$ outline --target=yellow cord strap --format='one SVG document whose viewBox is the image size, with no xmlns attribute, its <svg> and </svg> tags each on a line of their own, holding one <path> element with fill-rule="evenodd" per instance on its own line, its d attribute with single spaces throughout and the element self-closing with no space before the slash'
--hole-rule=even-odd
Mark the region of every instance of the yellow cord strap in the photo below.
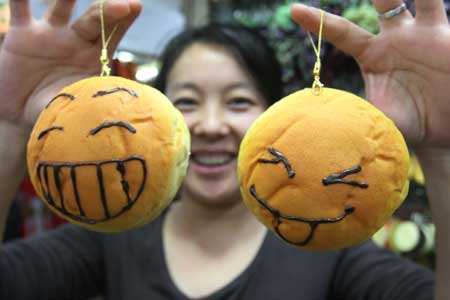
<svg viewBox="0 0 450 300">
<path fill-rule="evenodd" d="M 110 41 L 112 37 L 117 29 L 117 25 L 115 26 L 107 40 L 106 39 L 104 19 L 104 4 L 105 0 L 100 0 L 100 16 L 101 28 L 102 48 L 100 60 L 100 61 L 102 65 L 102 68 L 100 76 L 109 76 L 111 72 L 111 68 L 109 66 L 109 61 L 108 50 L 107 48 Z"/>
<path fill-rule="evenodd" d="M 324 12 L 321 9 L 320 14 L 320 25 L 318 37 L 318 44 L 317 48 L 312 37 L 310 33 L 308 31 L 308 36 L 310 40 L 316 54 L 317 58 L 314 68 L 314 81 L 312 87 L 312 88 L 314 95 L 320 95 L 324 86 L 320 81 L 321 61 L 321 54 L 323 27 Z"/>
</svg>

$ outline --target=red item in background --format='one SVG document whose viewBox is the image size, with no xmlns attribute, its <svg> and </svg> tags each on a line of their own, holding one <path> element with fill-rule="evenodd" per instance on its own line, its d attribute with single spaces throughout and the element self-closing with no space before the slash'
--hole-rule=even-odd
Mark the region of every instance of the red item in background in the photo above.
<svg viewBox="0 0 450 300">
<path fill-rule="evenodd" d="M 66 222 L 65 220 L 59 217 L 48 209 L 43 201 L 38 198 L 29 178 L 27 176 L 20 185 L 17 196 L 17 200 L 21 215 L 20 233 L 21 237 L 26 237 L 49 230 L 53 229 Z"/>
<path fill-rule="evenodd" d="M 112 74 L 132 80 L 135 80 L 136 71 L 137 67 L 135 63 L 133 62 L 126 62 L 128 63 L 121 62 L 117 59 L 113 59 L 112 62 Z"/>
</svg>

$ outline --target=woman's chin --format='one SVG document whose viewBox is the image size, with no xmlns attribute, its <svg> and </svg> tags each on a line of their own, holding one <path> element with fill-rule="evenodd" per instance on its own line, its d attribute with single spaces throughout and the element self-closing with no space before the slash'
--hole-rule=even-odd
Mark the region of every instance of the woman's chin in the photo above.
<svg viewBox="0 0 450 300">
<path fill-rule="evenodd" d="M 239 184 L 237 178 L 237 164 L 236 159 L 233 159 L 225 164 L 218 166 L 207 166 L 191 161 L 187 176 L 183 185 L 183 194 L 188 198 L 204 205 L 218 207 L 226 207 L 242 200 L 241 199 Z"/>
<path fill-rule="evenodd" d="M 240 191 L 237 185 L 214 184 L 210 183 L 197 186 L 184 186 L 184 190 L 185 194 L 189 199 L 198 203 L 205 206 L 219 208 L 232 206 L 237 203 L 241 202 L 241 198 Z"/>
</svg>

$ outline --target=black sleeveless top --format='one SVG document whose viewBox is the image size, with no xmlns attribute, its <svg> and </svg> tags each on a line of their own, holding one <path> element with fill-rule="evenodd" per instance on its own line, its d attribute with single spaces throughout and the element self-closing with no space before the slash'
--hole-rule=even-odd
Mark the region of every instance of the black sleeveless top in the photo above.
<svg viewBox="0 0 450 300">
<path fill-rule="evenodd" d="M 125 300 L 137 299 L 160 300 L 184 300 L 189 299 L 178 290 L 169 275 L 164 256 L 162 241 L 162 223 L 164 215 L 153 222 L 139 229 L 119 234 L 102 234 L 91 232 L 73 225 L 66 225 L 52 232 L 26 240 L 4 244 L 0 259 L 0 299 L 16 300 L 23 299 L 86 299 L 101 294 L 105 300 Z M 239 299 L 272 300 L 286 299 L 329 300 L 402 300 L 432 300 L 434 281 L 432 272 L 382 249 L 369 242 L 349 249 L 329 252 L 305 252 L 289 246 L 274 236 L 268 233 L 257 256 L 247 269 L 228 285 L 201 300 L 235 300 Z M 193 277 L 197 270 L 192 269 Z"/>
</svg>

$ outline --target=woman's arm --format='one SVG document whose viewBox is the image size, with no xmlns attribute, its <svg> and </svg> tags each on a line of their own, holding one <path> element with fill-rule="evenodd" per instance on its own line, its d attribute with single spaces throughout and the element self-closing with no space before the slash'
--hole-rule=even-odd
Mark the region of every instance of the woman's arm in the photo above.
<svg viewBox="0 0 450 300">
<path fill-rule="evenodd" d="M 55 300 L 66 299 L 88 299 L 103 292 L 105 271 L 103 262 L 104 256 L 101 237 L 98 233 L 92 232 L 77 226 L 69 224 L 64 225 L 49 233 L 10 243 L 5 243 L 0 256 L 0 299 L 12 299 L 16 300 L 35 299 Z"/>
<path fill-rule="evenodd" d="M 436 299 L 450 299 L 450 285 L 448 281 L 450 277 L 450 245 L 447 237 L 450 227 L 450 71 L 450 27 L 442 0 L 415 0 L 416 15 L 412 16 L 407 10 L 391 18 L 380 18 L 381 33 L 375 36 L 343 18 L 329 14 L 325 14 L 324 29 L 324 37 L 338 48 L 353 56 L 359 65 L 365 82 L 366 98 L 392 119 L 400 129 L 410 145 L 415 149 L 424 168 L 428 194 L 437 231 L 437 244 Z M 310 31 L 318 32 L 320 16 L 319 10 L 296 4 L 291 11 L 295 21 Z M 372 0 L 373 4 L 380 14 L 400 6 L 404 2 L 400 0 Z"/>
<path fill-rule="evenodd" d="M 29 0 L 10 0 L 11 17 L 10 26 L 0 51 L 0 212 L 0 231 L 3 235 L 7 215 L 11 202 L 26 171 L 26 145 L 29 133 L 40 112 L 59 90 L 76 80 L 100 74 L 100 65 L 99 61 L 102 45 L 98 2 L 91 5 L 88 10 L 73 23 L 70 23 L 71 13 L 76 0 L 56 0 L 42 19 L 34 20 L 31 16 Z M 105 2 L 104 12 L 106 33 L 110 33 L 117 24 L 118 27 L 109 44 L 111 54 L 129 27 L 140 13 L 141 5 L 140 0 L 118 0 Z"/>
<path fill-rule="evenodd" d="M 436 280 L 435 299 L 450 299 L 450 288 L 449 284 L 450 274 L 450 237 L 449 239 L 450 228 L 450 150 L 446 149 L 427 149 L 425 150 L 417 150 L 417 154 L 426 177 L 426 184 L 427 192 L 431 207 L 433 221 L 436 226 L 436 252 L 437 256 L 436 267 Z"/>
<path fill-rule="evenodd" d="M 18 187 L 25 175 L 26 171 L 26 167 L 25 163 L 26 159 L 26 144 L 29 131 L 29 126 L 19 126 L 8 121 L 2 120 L 0 123 L 0 193 L 0 229 L 1 237 L 3 237 L 7 218 L 12 202 L 15 197 Z"/>
</svg>

